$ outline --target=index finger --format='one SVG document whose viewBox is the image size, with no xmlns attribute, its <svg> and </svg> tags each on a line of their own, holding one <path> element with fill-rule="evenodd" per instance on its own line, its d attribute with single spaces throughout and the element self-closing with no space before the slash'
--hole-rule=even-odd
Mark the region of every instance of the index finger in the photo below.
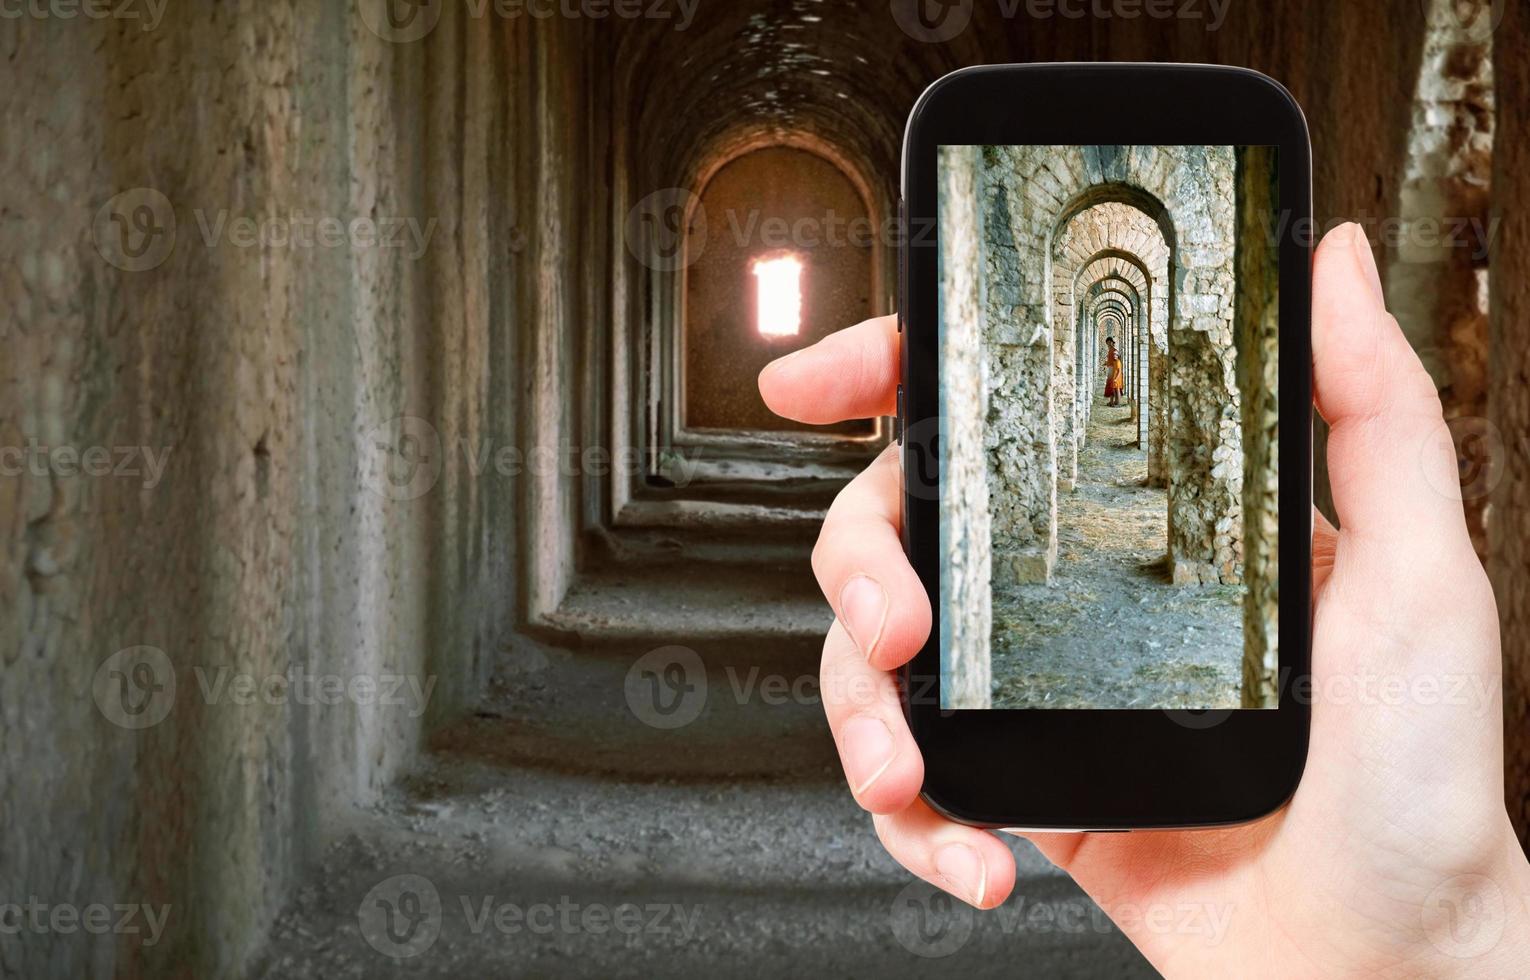
<svg viewBox="0 0 1530 980">
<path fill-rule="evenodd" d="M 787 355 L 768 364 L 759 375 L 759 387 L 766 405 L 778 415 L 814 425 L 895 414 L 896 410 L 896 389 L 900 372 L 900 343 L 896 316 L 876 317 L 835 333 L 810 346 Z"/>
</svg>

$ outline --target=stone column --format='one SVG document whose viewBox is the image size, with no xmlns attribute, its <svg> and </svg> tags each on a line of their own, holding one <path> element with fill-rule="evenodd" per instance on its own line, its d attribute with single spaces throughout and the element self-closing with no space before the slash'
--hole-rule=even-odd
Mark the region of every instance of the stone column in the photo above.
<svg viewBox="0 0 1530 980">
<path fill-rule="evenodd" d="M 1265 708 L 1278 706 L 1278 540 L 1279 440 L 1278 417 L 1279 263 L 1275 244 L 1265 232 L 1278 209 L 1278 175 L 1273 147 L 1249 147 L 1238 150 L 1238 233 L 1235 338 L 1242 413 L 1243 489 L 1244 633 L 1242 707 Z M 1305 515 L 1290 515 L 1298 522 Z"/>
<path fill-rule="evenodd" d="M 1242 452 L 1233 341 L 1234 160 L 1232 147 L 1188 147 L 1180 159 L 1172 192 L 1174 217 L 1182 236 L 1174 251 L 1175 308 L 1170 333 L 1171 408 L 1169 422 L 1169 543 L 1173 579 L 1176 584 L 1236 583 L 1240 580 Z"/>
<path fill-rule="evenodd" d="M 985 317 L 982 348 L 986 351 L 988 412 L 984 432 L 989 455 L 990 517 L 993 526 L 992 575 L 996 586 L 1049 581 L 1057 550 L 1056 505 L 1058 457 L 1062 441 L 1056 431 L 1059 411 L 1052 394 L 1054 313 L 1046 260 L 1045 230 L 1053 220 L 1021 196 L 1022 176 L 1035 171 L 1022 160 L 1029 147 L 984 147 L 981 182 Z"/>
<path fill-rule="evenodd" d="M 977 149 L 965 146 L 941 147 L 939 159 L 939 340 L 941 357 L 939 445 L 945 457 L 942 462 L 943 504 L 940 515 L 942 612 L 940 616 L 943 706 L 950 708 L 986 708 L 990 697 L 991 576 L 988 465 L 984 449 L 987 384 L 984 360 L 983 237 L 978 188 Z"/>
</svg>

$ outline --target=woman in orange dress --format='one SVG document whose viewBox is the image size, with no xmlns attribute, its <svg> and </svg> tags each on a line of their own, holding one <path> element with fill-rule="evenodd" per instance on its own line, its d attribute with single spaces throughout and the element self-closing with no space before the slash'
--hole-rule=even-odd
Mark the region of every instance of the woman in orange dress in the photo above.
<svg viewBox="0 0 1530 980">
<path fill-rule="evenodd" d="M 1106 337 L 1107 355 L 1104 366 L 1107 370 L 1107 378 L 1105 388 L 1105 394 L 1107 398 L 1107 404 L 1112 407 L 1120 407 L 1120 399 L 1124 389 L 1124 373 L 1122 361 L 1116 350 L 1114 337 Z"/>
</svg>

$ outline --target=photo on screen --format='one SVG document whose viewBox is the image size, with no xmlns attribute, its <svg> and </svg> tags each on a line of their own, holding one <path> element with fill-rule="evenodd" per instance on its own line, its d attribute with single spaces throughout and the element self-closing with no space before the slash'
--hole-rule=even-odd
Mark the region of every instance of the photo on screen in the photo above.
<svg viewBox="0 0 1530 980">
<path fill-rule="evenodd" d="M 1278 706 L 1278 164 L 1276 147 L 1200 145 L 940 146 L 938 174 L 941 707 L 949 709 L 1254 709 Z"/>
</svg>

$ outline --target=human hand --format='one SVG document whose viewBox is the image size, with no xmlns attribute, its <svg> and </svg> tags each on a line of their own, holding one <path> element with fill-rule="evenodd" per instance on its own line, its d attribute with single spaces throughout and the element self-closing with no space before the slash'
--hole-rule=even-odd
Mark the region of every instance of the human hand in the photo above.
<svg viewBox="0 0 1530 980">
<path fill-rule="evenodd" d="M 1530 958 L 1530 871 L 1507 817 L 1503 795 L 1501 661 L 1494 595 L 1468 538 L 1459 495 L 1454 449 L 1433 383 L 1385 307 L 1374 257 L 1359 225 L 1346 225 L 1325 236 L 1314 259 L 1313 360 L 1315 404 L 1330 426 L 1327 467 L 1341 531 L 1314 514 L 1312 734 L 1305 775 L 1290 804 L 1265 819 L 1235 828 L 1114 834 L 1027 833 L 1043 854 L 1071 875 L 1165 975 L 1521 976 Z M 813 555 L 813 569 L 837 616 L 824 644 L 821 678 L 824 706 L 851 789 L 891 855 L 918 876 L 983 909 L 1000 905 L 1014 886 L 1015 868 L 1011 852 L 993 833 L 946 821 L 919 799 L 924 766 L 902 714 L 892 673 L 921 649 L 931 626 L 930 602 L 901 548 L 901 476 L 896 447 L 890 447 L 839 495 L 829 512 Z M 900 342 L 893 316 L 862 323 L 766 366 L 759 380 L 765 403 L 782 416 L 818 424 L 894 413 Z M 1194 907 L 1226 914 L 1226 930 L 1212 936 L 1175 929 L 1176 916 L 1144 913 Z"/>
</svg>

